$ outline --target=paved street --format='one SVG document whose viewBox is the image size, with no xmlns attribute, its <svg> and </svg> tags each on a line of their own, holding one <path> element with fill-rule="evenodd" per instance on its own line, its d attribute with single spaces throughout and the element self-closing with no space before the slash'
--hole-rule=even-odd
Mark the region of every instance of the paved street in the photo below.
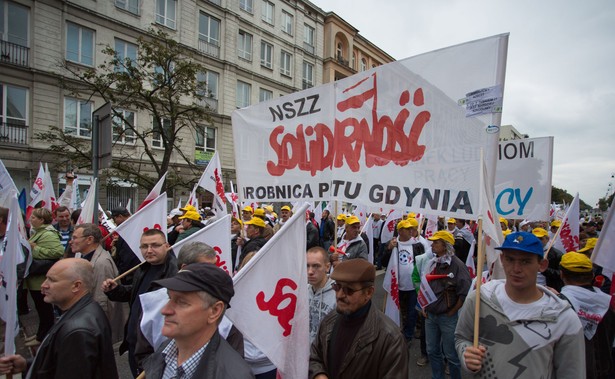
<svg viewBox="0 0 615 379">
<path fill-rule="evenodd" d="M 23 330 L 28 335 L 33 335 L 36 331 L 38 319 L 33 304 L 29 304 L 32 311 L 27 315 L 20 317 L 23 329 L 20 332 L 17 342 L 17 352 L 22 355 L 28 357 L 32 355 L 34 351 L 24 346 L 24 339 Z M 431 373 L 429 366 L 421 367 L 417 366 L 416 362 L 420 355 L 419 341 L 418 339 L 412 342 L 410 350 L 410 373 L 409 378 L 416 379 L 427 379 L 431 377 Z M 375 306 L 382 310 L 384 302 L 384 296 L 385 292 L 382 287 L 382 283 L 384 276 L 384 271 L 378 271 L 376 283 L 376 291 L 373 300 Z M 130 379 L 131 377 L 128 365 L 127 355 L 120 356 L 116 353 L 120 343 L 115 345 L 116 355 L 116 362 L 120 374 L 120 378 L 125 379 Z M 0 334 L 4 335 L 4 325 Z M 21 377 L 17 375 L 12 377 L 16 379 Z M 1 379 L 5 376 L 0 376 Z"/>
</svg>

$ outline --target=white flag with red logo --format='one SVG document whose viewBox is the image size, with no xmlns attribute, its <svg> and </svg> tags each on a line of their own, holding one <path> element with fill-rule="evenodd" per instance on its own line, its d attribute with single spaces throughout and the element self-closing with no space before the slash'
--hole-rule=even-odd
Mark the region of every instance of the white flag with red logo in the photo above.
<svg viewBox="0 0 615 379">
<path fill-rule="evenodd" d="M 39 170 L 36 178 L 33 184 L 30 194 L 31 200 L 27 207 L 26 212 L 26 222 L 30 219 L 31 214 L 33 210 L 38 203 L 43 200 L 44 195 L 43 191 L 45 180 L 45 172 L 43 164 L 39 162 Z"/>
<path fill-rule="evenodd" d="M 53 212 L 58 206 L 52 181 L 47 162 L 45 165 L 45 176 L 43 188 L 43 196 L 42 200 L 44 201 L 43 207 Z"/>
<path fill-rule="evenodd" d="M 579 199 L 578 192 L 569 207 L 564 218 L 562 219 L 560 229 L 554 244 L 554 246 L 564 252 L 576 251 L 579 250 L 579 217 L 580 219 Z"/>
<path fill-rule="evenodd" d="M 392 252 L 383 281 L 383 288 L 388 294 L 385 306 L 385 314 L 398 325 L 401 325 L 400 318 L 400 308 L 399 295 L 398 280 L 399 276 L 398 263 L 399 265 L 398 250 L 396 246 Z"/>
<path fill-rule="evenodd" d="M 162 189 L 162 187 L 166 178 L 168 172 L 164 172 L 166 173 L 163 175 L 152 189 L 144 200 L 138 208 L 137 210 L 139 210 L 151 202 L 159 196 L 160 196 Z"/>
<path fill-rule="evenodd" d="M 142 263 L 144 259 L 139 249 L 141 236 L 144 231 L 150 229 L 158 229 L 163 231 L 166 241 L 166 232 L 167 200 L 166 191 L 143 208 L 138 211 L 117 227 L 114 231 L 120 235 L 139 259 Z"/>
<path fill-rule="evenodd" d="M 0 161 L 0 205 L 7 207 L 9 202 L 13 196 L 13 192 L 19 195 L 19 192 L 10 174 L 1 160 Z"/>
<path fill-rule="evenodd" d="M 361 204 L 357 204 L 352 214 L 359 218 L 361 226 L 365 225 L 365 224 L 367 220 L 367 207 Z"/>
<path fill-rule="evenodd" d="M 274 235 L 233 279 L 235 294 L 226 315 L 249 341 L 266 355 L 277 368 L 279 377 L 286 379 L 298 379 L 307 378 L 308 373 L 310 341 L 309 334 L 309 310 L 305 246 L 306 244 L 305 212 L 309 205 L 304 203 L 279 232 Z"/>
<path fill-rule="evenodd" d="M 83 204 L 82 210 L 76 223 L 77 225 L 85 223 L 93 223 L 97 208 L 97 204 L 95 202 L 95 193 L 97 178 L 94 178 L 91 182 L 86 198 Z"/>
<path fill-rule="evenodd" d="M 194 206 L 198 211 L 199 207 L 199 206 L 196 192 L 198 187 L 198 182 L 193 188 L 193 189 L 185 205 L 190 205 Z"/>
<path fill-rule="evenodd" d="M 437 216 L 431 215 L 426 215 L 427 220 L 427 224 L 425 230 L 425 238 L 429 238 L 433 236 L 438 230 L 438 220 Z"/>
<path fill-rule="evenodd" d="M 390 212 L 386 218 L 385 223 L 382 229 L 382 232 L 380 238 L 382 243 L 386 243 L 390 241 L 393 237 L 397 224 L 398 220 L 402 218 L 403 214 L 401 210 L 395 209 Z"/>
<path fill-rule="evenodd" d="M 227 215 L 216 221 L 172 246 L 174 252 L 178 257 L 181 247 L 188 243 L 195 242 L 202 242 L 212 247 L 216 253 L 216 265 L 232 276 L 231 243 L 231 237 L 230 233 L 231 225 L 231 216 Z"/>
<path fill-rule="evenodd" d="M 228 213 L 226 207 L 226 199 L 225 195 L 220 161 L 217 150 L 209 162 L 200 179 L 198 185 L 213 194 L 213 209 L 218 216 Z"/>
</svg>

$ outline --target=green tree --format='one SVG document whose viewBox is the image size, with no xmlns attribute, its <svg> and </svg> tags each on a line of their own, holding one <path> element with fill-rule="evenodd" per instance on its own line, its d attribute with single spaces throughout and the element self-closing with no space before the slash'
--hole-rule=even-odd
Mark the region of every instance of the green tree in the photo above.
<svg viewBox="0 0 615 379">
<path fill-rule="evenodd" d="M 124 58 L 109 45 L 105 46 L 102 51 L 106 57 L 103 63 L 94 68 L 84 68 L 65 61 L 60 66 L 68 73 L 60 81 L 61 86 L 72 95 L 82 99 L 96 97 L 112 103 L 114 116 L 114 137 L 113 162 L 108 174 L 136 183 L 145 188 L 150 188 L 165 172 L 169 171 L 166 187 L 180 186 L 189 188 L 197 180 L 203 168 L 195 165 L 182 149 L 180 133 L 189 129 L 192 136 L 200 130 L 199 122 L 212 124 L 208 107 L 202 105 L 207 95 L 205 82 L 198 80 L 198 74 L 205 71 L 205 67 L 191 59 L 186 49 L 162 31 L 152 29 L 138 39 L 136 59 Z M 91 142 L 66 131 L 61 127 L 50 126 L 48 131 L 36 133 L 35 138 L 48 142 L 50 150 L 66 156 L 76 168 L 91 167 Z M 180 175 L 171 162 L 173 154 L 180 156 L 191 172 Z M 152 118 L 140 117 L 136 125 L 129 112 L 148 113 Z M 145 167 L 153 169 L 154 175 L 148 175 Z M 134 141 L 134 145 L 119 142 L 127 140 Z M 152 146 L 152 137 L 156 137 L 156 145 Z"/>
</svg>

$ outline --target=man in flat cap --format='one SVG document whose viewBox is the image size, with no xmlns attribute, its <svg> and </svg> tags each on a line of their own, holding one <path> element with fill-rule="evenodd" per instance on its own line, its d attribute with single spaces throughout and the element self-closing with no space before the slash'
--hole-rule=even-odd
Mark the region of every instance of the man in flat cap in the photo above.
<svg viewBox="0 0 615 379">
<path fill-rule="evenodd" d="M 585 343 L 586 374 L 588 378 L 612 378 L 615 371 L 615 364 L 611 352 L 615 334 L 615 312 L 609 308 L 611 297 L 592 285 L 594 277 L 592 262 L 585 254 L 574 252 L 570 252 L 563 255 L 560 263 L 561 277 L 564 283 L 560 296 L 571 304 L 583 327 Z"/>
<path fill-rule="evenodd" d="M 536 284 L 537 272 L 545 269 L 549 262 L 544 258 L 542 243 L 535 235 L 525 232 L 516 232 L 508 235 L 500 248 L 502 252 L 500 257 L 507 280 L 493 280 L 480 287 L 479 338 L 479 347 L 473 347 L 473 341 L 476 293 L 469 294 L 461 310 L 457 328 L 455 332 L 456 346 L 463 367 L 482 377 L 547 378 L 570 379 L 585 378 L 583 330 L 580 322 L 571 306 L 544 287 Z"/>
<path fill-rule="evenodd" d="M 206 263 L 195 263 L 185 267 L 173 277 L 156 281 L 158 285 L 167 288 L 169 300 L 161 312 L 165 318 L 162 334 L 170 339 L 145 361 L 144 370 L 146 378 L 230 378 L 253 378 L 250 368 L 242 358 L 219 334 L 218 325 L 234 293 L 232 280 L 228 274 L 214 265 Z"/>
<path fill-rule="evenodd" d="M 309 379 L 339 378 L 365 379 L 380 378 L 408 378 L 408 352 L 404 338 L 397 325 L 373 305 L 371 299 L 374 293 L 375 269 L 372 263 L 362 259 L 345 260 L 338 264 L 330 277 L 336 281 L 332 286 L 336 293 L 336 312 L 329 313 L 322 321 L 316 338 L 311 347 Z"/>
</svg>

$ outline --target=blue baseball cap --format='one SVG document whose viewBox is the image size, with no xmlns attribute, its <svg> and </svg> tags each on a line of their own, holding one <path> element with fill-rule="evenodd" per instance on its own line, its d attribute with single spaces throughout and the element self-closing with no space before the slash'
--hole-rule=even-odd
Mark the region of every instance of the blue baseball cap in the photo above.
<svg viewBox="0 0 615 379">
<path fill-rule="evenodd" d="M 541 242 L 534 234 L 527 232 L 515 232 L 507 235 L 503 245 L 494 249 L 501 250 L 513 250 L 525 252 L 535 254 L 544 257 L 543 246 Z"/>
</svg>

